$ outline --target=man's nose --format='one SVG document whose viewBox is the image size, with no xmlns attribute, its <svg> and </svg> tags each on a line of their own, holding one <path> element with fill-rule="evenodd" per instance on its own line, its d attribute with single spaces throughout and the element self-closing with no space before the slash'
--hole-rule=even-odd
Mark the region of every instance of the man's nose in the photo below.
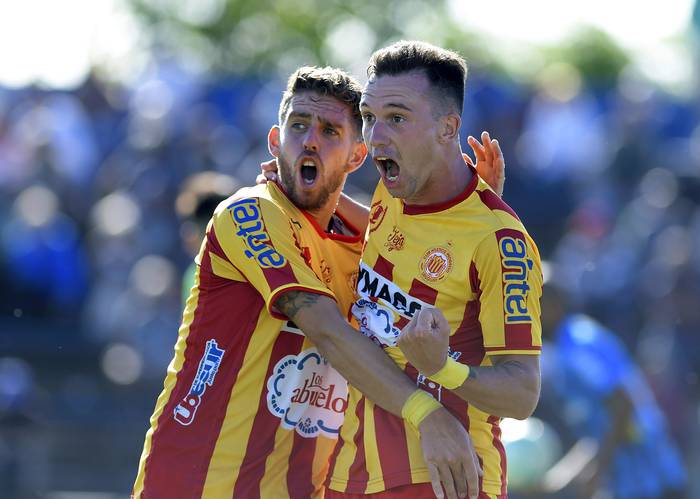
<svg viewBox="0 0 700 499">
<path fill-rule="evenodd" d="M 386 145 L 388 143 L 387 139 L 386 128 L 382 123 L 375 122 L 368 131 L 368 144 L 372 147 L 378 147 Z"/>
<path fill-rule="evenodd" d="M 310 127 L 307 132 L 304 138 L 303 145 L 304 149 L 309 151 L 318 152 L 318 146 L 319 148 L 318 139 L 318 135 L 314 127 Z"/>
</svg>

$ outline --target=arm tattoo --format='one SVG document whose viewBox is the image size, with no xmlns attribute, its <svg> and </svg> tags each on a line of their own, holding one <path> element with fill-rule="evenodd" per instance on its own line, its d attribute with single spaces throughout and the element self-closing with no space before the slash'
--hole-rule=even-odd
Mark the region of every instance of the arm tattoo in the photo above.
<svg viewBox="0 0 700 499">
<path fill-rule="evenodd" d="M 289 291 L 284 293 L 275 301 L 274 306 L 281 312 L 294 321 L 296 315 L 301 309 L 314 304 L 322 297 L 319 294 L 302 291 Z"/>
</svg>

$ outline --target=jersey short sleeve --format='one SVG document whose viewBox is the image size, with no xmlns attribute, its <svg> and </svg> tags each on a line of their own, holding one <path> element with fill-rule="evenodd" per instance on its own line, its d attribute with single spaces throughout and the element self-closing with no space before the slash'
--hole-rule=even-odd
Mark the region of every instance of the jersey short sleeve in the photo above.
<svg viewBox="0 0 700 499">
<path fill-rule="evenodd" d="M 479 302 L 479 320 L 483 334 L 485 351 L 490 354 L 537 354 L 541 349 L 540 300 L 542 289 L 542 278 L 541 265 L 537 249 L 531 239 L 523 232 L 513 229 L 500 229 L 486 236 L 477 246 L 473 259 L 471 270 L 471 283 Z"/>
<path fill-rule="evenodd" d="M 301 290 L 326 295 L 335 300 L 335 296 L 319 279 L 305 261 L 291 226 L 290 218 L 281 208 L 273 202 L 264 198 L 250 197 L 237 200 L 221 206 L 217 209 L 208 236 L 220 249 L 223 257 L 234 266 L 254 286 L 264 299 L 267 307 L 272 316 L 279 319 L 287 318 L 274 309 L 274 302 L 284 292 L 292 290 Z"/>
</svg>

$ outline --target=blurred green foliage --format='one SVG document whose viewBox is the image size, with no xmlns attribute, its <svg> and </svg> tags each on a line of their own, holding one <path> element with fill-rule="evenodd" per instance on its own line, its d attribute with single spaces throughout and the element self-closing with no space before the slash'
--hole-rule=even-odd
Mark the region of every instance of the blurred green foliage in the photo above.
<svg viewBox="0 0 700 499">
<path fill-rule="evenodd" d="M 420 39 L 461 52 L 472 66 L 490 65 L 495 70 L 509 72 L 505 59 L 484 39 L 464 29 L 450 13 L 448 0 L 393 0 L 387 1 L 355 0 L 199 0 L 188 2 L 177 0 L 128 0 L 149 34 L 150 49 L 161 54 L 173 55 L 209 71 L 240 74 L 277 72 L 283 77 L 301 64 L 328 64 L 343 67 L 359 75 L 363 72 L 366 59 L 376 49 L 398 39 Z M 578 33 L 568 42 L 543 51 L 528 72 L 533 78 L 539 69 L 552 62 L 567 61 L 580 70 L 587 79 L 611 81 L 628 61 L 623 52 L 608 36 L 599 31 L 588 29 Z M 474 15 L 485 15 L 475 7 Z"/>
</svg>

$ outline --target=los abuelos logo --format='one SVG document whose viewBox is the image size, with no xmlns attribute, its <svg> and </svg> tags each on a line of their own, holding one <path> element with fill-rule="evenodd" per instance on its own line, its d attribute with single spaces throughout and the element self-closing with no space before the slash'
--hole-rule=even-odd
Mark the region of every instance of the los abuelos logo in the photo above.
<svg viewBox="0 0 700 499">
<path fill-rule="evenodd" d="M 295 355 L 288 355 L 279 360 L 267 382 L 267 404 L 269 411 L 280 419 L 282 427 L 290 430 L 294 429 L 301 437 L 312 438 L 322 435 L 331 438 L 337 438 L 347 404 L 347 382 L 318 352 L 314 347 Z"/>
<path fill-rule="evenodd" d="M 450 250 L 443 246 L 428 249 L 423 255 L 419 264 L 421 274 L 426 280 L 434 282 L 442 279 L 452 270 L 453 260 Z"/>
</svg>

